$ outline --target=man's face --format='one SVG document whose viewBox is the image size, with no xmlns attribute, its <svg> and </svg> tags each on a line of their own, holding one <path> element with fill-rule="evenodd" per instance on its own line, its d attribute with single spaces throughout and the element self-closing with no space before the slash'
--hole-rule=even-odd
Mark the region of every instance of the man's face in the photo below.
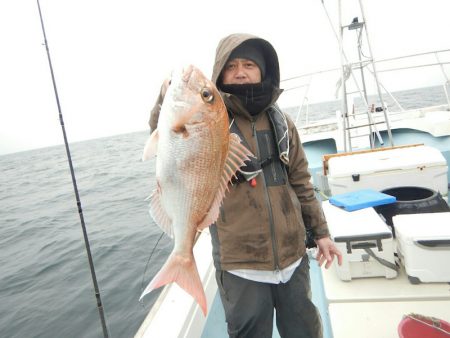
<svg viewBox="0 0 450 338">
<path fill-rule="evenodd" d="M 257 64 L 251 60 L 239 58 L 235 58 L 227 62 L 225 66 L 222 74 L 223 84 L 227 85 L 232 84 L 252 84 L 261 82 L 261 72 Z"/>
</svg>

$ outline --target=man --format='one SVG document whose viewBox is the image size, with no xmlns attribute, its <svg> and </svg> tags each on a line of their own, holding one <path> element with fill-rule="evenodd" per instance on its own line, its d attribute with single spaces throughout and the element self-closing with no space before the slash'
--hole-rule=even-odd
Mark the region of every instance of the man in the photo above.
<svg viewBox="0 0 450 338">
<path fill-rule="evenodd" d="M 274 309 L 276 310 L 276 324 L 281 337 L 322 337 L 322 327 L 319 313 L 311 301 L 308 258 L 305 246 L 305 226 L 312 228 L 318 248 L 317 258 L 321 266 L 326 261 L 325 268 L 329 267 L 336 255 L 340 265 L 343 257 L 329 237 L 327 225 L 320 204 L 315 197 L 308 170 L 308 163 L 295 125 L 275 104 L 281 92 L 278 56 L 272 45 L 265 40 L 248 34 L 233 34 L 222 39 L 217 47 L 212 79 L 220 91 L 228 110 L 232 132 L 237 133 L 256 158 L 248 162 L 238 175 L 239 179 L 230 185 L 230 190 L 225 199 L 217 222 L 210 227 L 213 245 L 213 254 L 216 271 L 216 278 L 225 312 L 229 337 L 271 337 L 272 332 Z M 167 84 L 162 87 L 160 97 L 152 112 L 151 129 L 155 129 L 157 116 Z"/>
</svg>

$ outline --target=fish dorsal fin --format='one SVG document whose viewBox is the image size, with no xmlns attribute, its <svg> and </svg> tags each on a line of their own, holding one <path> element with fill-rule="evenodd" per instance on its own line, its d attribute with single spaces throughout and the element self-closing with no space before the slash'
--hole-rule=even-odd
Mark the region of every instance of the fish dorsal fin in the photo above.
<svg viewBox="0 0 450 338">
<path fill-rule="evenodd" d="M 220 181 L 219 188 L 213 201 L 210 209 L 198 226 L 198 230 L 201 230 L 207 227 L 216 221 L 218 217 L 221 204 L 226 192 L 228 189 L 228 183 L 235 174 L 238 169 L 243 166 L 245 161 L 249 160 L 249 157 L 255 156 L 246 147 L 241 144 L 241 139 L 237 134 L 231 133 L 229 140 L 229 149 Z"/>
<path fill-rule="evenodd" d="M 145 161 L 156 155 L 158 142 L 159 138 L 158 129 L 155 129 L 147 140 L 147 141 L 144 148 L 142 156 L 142 161 Z"/>
<path fill-rule="evenodd" d="M 165 211 L 161 203 L 161 194 L 159 189 L 155 189 L 149 198 L 150 202 L 150 206 L 149 210 L 150 214 L 156 223 L 169 237 L 173 238 L 174 234 L 173 235 L 173 230 L 172 221 Z"/>
</svg>

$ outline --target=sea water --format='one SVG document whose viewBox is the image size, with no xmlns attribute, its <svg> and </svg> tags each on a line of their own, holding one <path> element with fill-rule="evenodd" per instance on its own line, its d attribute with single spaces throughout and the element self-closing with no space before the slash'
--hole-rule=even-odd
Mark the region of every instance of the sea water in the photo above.
<svg viewBox="0 0 450 338">
<path fill-rule="evenodd" d="M 0 337 L 102 337 L 102 332 L 80 221 L 64 146 L 47 148 L 0 156 L 0 225 Z M 138 302 L 143 287 L 158 270 L 171 250 L 171 241 L 165 236 L 161 239 L 144 275 L 149 255 L 161 233 L 160 229 L 154 224 L 148 212 L 148 204 L 145 200 L 154 187 L 154 161 L 141 162 L 140 155 L 149 132 L 142 132 L 82 142 L 71 145 L 73 164 L 100 292 L 110 337 L 131 337 L 140 325 L 159 292 L 153 292 L 145 297 L 143 305 Z"/>
<path fill-rule="evenodd" d="M 0 156 L 0 337 L 102 337 L 102 331 L 78 212 L 64 145 Z M 166 236 L 162 237 L 150 259 L 150 255 L 161 235 L 161 231 L 150 218 L 146 199 L 154 188 L 155 160 L 141 162 L 140 156 L 149 131 L 144 131 L 71 144 L 70 148 L 96 274 L 110 337 L 132 337 L 138 329 L 161 290 L 153 291 L 144 298 L 143 305 L 138 302 L 142 290 L 163 264 L 172 248 L 172 241 Z M 445 100 L 440 87 L 399 93 L 405 108 L 416 108 L 425 100 L 432 104 L 444 104 Z M 340 107 L 336 101 L 311 106 L 310 113 L 314 117 L 334 116 L 334 111 Z"/>
</svg>

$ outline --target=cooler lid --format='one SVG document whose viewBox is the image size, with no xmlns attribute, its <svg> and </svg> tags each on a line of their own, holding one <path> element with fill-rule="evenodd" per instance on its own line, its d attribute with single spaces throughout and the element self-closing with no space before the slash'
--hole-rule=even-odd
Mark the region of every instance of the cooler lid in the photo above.
<svg viewBox="0 0 450 338">
<path fill-rule="evenodd" d="M 380 238 L 383 239 L 392 237 L 392 232 L 379 216 L 373 208 L 366 208 L 349 212 L 331 204 L 326 200 L 322 205 L 322 206 L 328 225 L 331 236 L 335 241 L 357 240 L 374 239 Z"/>
<path fill-rule="evenodd" d="M 403 170 L 441 166 L 447 166 L 446 161 L 442 154 L 438 149 L 427 146 L 416 146 L 393 149 L 349 155 L 332 157 L 328 160 L 328 175 L 333 177 L 346 176 L 354 174 L 366 174 L 396 170 Z"/>
<path fill-rule="evenodd" d="M 363 189 L 359 190 L 341 194 L 334 195 L 329 198 L 330 203 L 334 205 L 342 208 L 348 211 L 352 211 L 370 207 L 393 203 L 396 201 L 396 197 L 371 189 Z"/>
<path fill-rule="evenodd" d="M 433 241 L 450 240 L 450 212 L 442 212 L 438 213 L 430 213 L 395 215 L 392 219 L 395 230 L 398 237 L 407 240 L 416 242 L 421 240 L 424 241 Z"/>
</svg>

